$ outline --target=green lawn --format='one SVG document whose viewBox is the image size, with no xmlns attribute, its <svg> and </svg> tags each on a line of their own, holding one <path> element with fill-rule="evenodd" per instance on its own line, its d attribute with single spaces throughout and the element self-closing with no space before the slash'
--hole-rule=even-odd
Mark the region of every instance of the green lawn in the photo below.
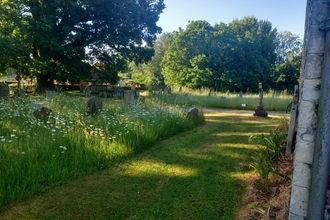
<svg viewBox="0 0 330 220">
<path fill-rule="evenodd" d="M 46 192 L 36 195 L 31 195 L 27 198 L 5 207 L 0 213 L 1 219 L 155 219 L 221 219 L 225 220 L 233 219 L 235 214 L 241 206 L 242 195 L 245 189 L 245 183 L 244 178 L 253 174 L 249 168 L 250 156 L 257 147 L 248 143 L 249 136 L 256 133 L 268 133 L 277 122 L 270 117 L 266 118 L 254 117 L 250 115 L 235 115 L 228 113 L 205 113 L 207 123 L 190 131 L 185 132 L 165 140 L 119 163 L 110 164 L 110 168 L 98 171 L 89 175 L 81 175 L 66 183 L 50 185 L 43 190 Z"/>
</svg>

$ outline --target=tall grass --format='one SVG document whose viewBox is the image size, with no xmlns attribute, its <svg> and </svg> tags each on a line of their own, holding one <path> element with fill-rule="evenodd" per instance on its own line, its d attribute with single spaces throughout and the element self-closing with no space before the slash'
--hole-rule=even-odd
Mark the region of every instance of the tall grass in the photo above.
<svg viewBox="0 0 330 220">
<path fill-rule="evenodd" d="M 156 100 L 146 99 L 128 107 L 121 103 L 108 99 L 104 99 L 102 114 L 94 117 L 85 116 L 86 106 L 86 99 L 81 97 L 73 97 L 58 95 L 52 99 L 45 102 L 44 98 L 33 97 L 25 99 L 17 98 L 9 100 L 0 100 L 0 209 L 9 203 L 25 197 L 30 193 L 42 192 L 47 184 L 61 184 L 76 176 L 109 166 L 111 162 L 129 156 L 142 149 L 147 148 L 161 139 L 192 128 L 204 121 L 201 114 L 200 120 L 189 120 L 186 116 L 186 110 L 177 106 L 165 105 Z M 54 111 L 48 119 L 37 119 L 32 115 L 31 107 L 40 102 Z M 137 129 L 138 125 L 140 129 L 138 145 L 137 141 Z"/>
<path fill-rule="evenodd" d="M 211 108 L 234 109 L 238 109 L 255 110 L 259 103 L 259 94 L 243 94 L 241 98 L 238 93 L 234 94 L 226 93 L 213 92 L 209 96 L 207 90 L 193 90 L 183 89 L 181 92 L 175 91 L 170 95 L 160 95 L 159 92 L 153 92 L 153 96 L 165 102 L 170 103 L 175 103 L 178 105 L 194 106 L 202 108 Z M 292 97 L 285 92 L 279 93 L 274 93 L 272 91 L 264 93 L 262 103 L 267 111 L 286 111 L 288 104 L 292 101 Z M 246 106 L 242 106 L 243 103 Z"/>
</svg>

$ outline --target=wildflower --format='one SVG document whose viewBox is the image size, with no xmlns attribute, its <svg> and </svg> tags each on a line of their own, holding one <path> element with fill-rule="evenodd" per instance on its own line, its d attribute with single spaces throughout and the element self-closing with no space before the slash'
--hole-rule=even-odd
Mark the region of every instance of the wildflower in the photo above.
<svg viewBox="0 0 330 220">
<path fill-rule="evenodd" d="M 15 134 L 11 134 L 11 137 L 15 137 Z"/>
<path fill-rule="evenodd" d="M 68 149 L 64 146 L 60 146 L 58 147 L 64 150 L 66 150 Z"/>
<path fill-rule="evenodd" d="M 55 155 L 52 155 L 52 157 L 55 157 Z"/>
<path fill-rule="evenodd" d="M 24 152 L 20 152 L 24 155 L 26 153 Z"/>
<path fill-rule="evenodd" d="M 9 143 L 13 142 L 11 141 L 13 140 L 8 140 Z"/>
</svg>

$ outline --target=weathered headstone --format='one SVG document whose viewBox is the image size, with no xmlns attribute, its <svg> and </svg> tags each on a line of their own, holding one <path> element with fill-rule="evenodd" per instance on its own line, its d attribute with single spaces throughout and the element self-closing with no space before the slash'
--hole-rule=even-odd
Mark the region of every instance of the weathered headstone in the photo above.
<svg viewBox="0 0 330 220">
<path fill-rule="evenodd" d="M 85 86 L 82 84 L 80 84 L 79 88 L 80 92 L 84 92 L 85 90 Z"/>
<path fill-rule="evenodd" d="M 22 89 L 18 89 L 15 93 L 15 97 L 25 97 L 26 95 L 25 91 Z"/>
<path fill-rule="evenodd" d="M 164 94 L 168 94 L 168 88 L 166 86 L 164 89 Z"/>
<path fill-rule="evenodd" d="M 130 105 L 134 103 L 134 101 L 135 91 L 129 90 L 127 92 L 126 90 L 125 97 L 125 103 L 126 105 Z"/>
<path fill-rule="evenodd" d="M 187 114 L 187 118 L 190 118 L 194 120 L 198 119 L 199 115 L 199 112 L 197 108 L 190 108 L 189 110 L 188 108 Z"/>
<path fill-rule="evenodd" d="M 0 82 L 0 98 L 2 98 L 9 99 L 10 95 L 10 90 L 9 86 L 5 83 L 4 82 Z"/>
<path fill-rule="evenodd" d="M 89 115 L 93 116 L 97 114 L 99 114 L 102 109 L 102 99 L 99 97 L 93 96 L 89 98 L 87 102 L 87 115 Z"/>
<path fill-rule="evenodd" d="M 97 85 L 92 85 L 91 84 L 90 89 L 91 94 L 97 94 L 98 92 L 96 86 Z"/>
<path fill-rule="evenodd" d="M 239 96 L 241 99 L 243 97 L 243 93 L 244 92 L 240 91 Z"/>
<path fill-rule="evenodd" d="M 42 106 L 40 109 L 33 111 L 33 114 L 36 118 L 41 119 L 46 119 L 51 115 L 52 111 L 52 110 L 46 107 Z"/>
<path fill-rule="evenodd" d="M 161 94 L 162 96 L 163 91 L 161 88 L 159 91 L 160 96 Z"/>
<path fill-rule="evenodd" d="M 85 89 L 85 97 L 89 98 L 91 95 L 91 93 L 90 86 L 86 86 Z"/>
<path fill-rule="evenodd" d="M 140 90 L 135 90 L 135 97 L 138 98 L 140 97 Z"/>
</svg>

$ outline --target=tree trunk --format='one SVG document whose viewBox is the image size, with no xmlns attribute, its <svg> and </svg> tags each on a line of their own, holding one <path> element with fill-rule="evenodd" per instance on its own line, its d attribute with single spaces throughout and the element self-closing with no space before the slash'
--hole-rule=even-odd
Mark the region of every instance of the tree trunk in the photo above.
<svg viewBox="0 0 330 220">
<path fill-rule="evenodd" d="M 18 88 L 19 89 L 21 89 L 21 81 L 22 79 L 20 75 L 18 73 L 15 79 L 17 80 Z"/>
<path fill-rule="evenodd" d="M 43 93 L 45 93 L 46 90 L 54 90 L 55 88 L 54 84 L 53 83 L 53 79 L 51 79 L 51 73 L 47 72 L 46 74 L 41 74 L 37 76 L 37 79 L 36 92 L 40 94 Z"/>
</svg>

